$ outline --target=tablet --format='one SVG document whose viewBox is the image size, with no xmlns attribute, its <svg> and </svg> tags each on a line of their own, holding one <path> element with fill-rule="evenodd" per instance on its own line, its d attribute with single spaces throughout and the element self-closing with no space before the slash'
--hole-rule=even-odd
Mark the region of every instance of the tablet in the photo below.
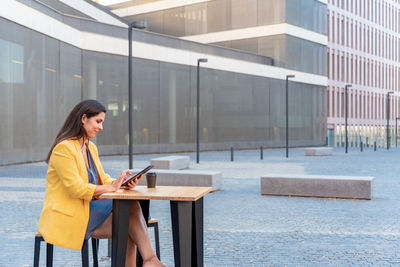
<svg viewBox="0 0 400 267">
<path fill-rule="evenodd" d="M 150 165 L 148 166 L 136 174 L 132 175 L 134 174 L 130 174 L 125 178 L 126 180 L 120 185 L 123 186 L 127 186 L 129 182 L 135 179 L 149 171 L 149 170 L 155 166 L 152 165 Z"/>
</svg>

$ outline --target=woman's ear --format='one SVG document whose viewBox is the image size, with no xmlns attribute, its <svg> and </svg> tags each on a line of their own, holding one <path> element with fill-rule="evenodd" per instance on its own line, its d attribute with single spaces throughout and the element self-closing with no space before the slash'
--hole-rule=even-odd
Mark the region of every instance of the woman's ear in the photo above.
<svg viewBox="0 0 400 267">
<path fill-rule="evenodd" d="M 87 120 L 87 118 L 86 114 L 83 114 L 81 120 L 83 126 L 86 122 Z"/>
</svg>

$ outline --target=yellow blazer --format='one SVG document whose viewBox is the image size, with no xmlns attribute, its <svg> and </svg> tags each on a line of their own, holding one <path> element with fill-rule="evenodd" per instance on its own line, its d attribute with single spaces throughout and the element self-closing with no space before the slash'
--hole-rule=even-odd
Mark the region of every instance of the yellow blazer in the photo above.
<svg viewBox="0 0 400 267">
<path fill-rule="evenodd" d="M 49 162 L 46 181 L 46 192 L 43 207 L 38 226 L 39 233 L 42 235 L 46 242 L 69 249 L 81 250 L 83 243 L 89 218 L 89 204 L 92 199 L 96 186 L 88 182 L 88 178 L 86 166 L 79 142 L 78 140 L 69 139 L 61 142 L 54 147 Z M 97 147 L 90 141 L 88 147 L 99 175 L 99 184 L 107 185 L 115 181 L 107 174 L 105 174 L 99 159 Z"/>
</svg>

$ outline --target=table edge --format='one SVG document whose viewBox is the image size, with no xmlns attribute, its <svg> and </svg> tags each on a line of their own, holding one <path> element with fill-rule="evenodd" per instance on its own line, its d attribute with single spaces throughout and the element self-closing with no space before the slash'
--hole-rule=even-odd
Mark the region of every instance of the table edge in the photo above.
<svg viewBox="0 0 400 267">
<path fill-rule="evenodd" d="M 153 196 L 134 196 L 134 197 L 126 195 L 113 195 L 116 193 L 105 193 L 101 194 L 98 198 L 101 199 L 105 199 L 126 200 L 160 200 L 181 201 L 196 201 L 212 191 L 212 187 L 202 187 L 204 188 L 208 188 L 202 194 L 198 195 L 195 197 L 175 197 Z"/>
</svg>

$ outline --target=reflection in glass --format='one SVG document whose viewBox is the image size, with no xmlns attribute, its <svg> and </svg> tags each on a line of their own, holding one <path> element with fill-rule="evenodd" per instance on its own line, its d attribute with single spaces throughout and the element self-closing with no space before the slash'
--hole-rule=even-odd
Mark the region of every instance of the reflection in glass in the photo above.
<svg viewBox="0 0 400 267">
<path fill-rule="evenodd" d="M 11 83 L 24 83 L 24 48 L 23 46 L 7 40 L 0 39 L 0 82 Z"/>
</svg>

